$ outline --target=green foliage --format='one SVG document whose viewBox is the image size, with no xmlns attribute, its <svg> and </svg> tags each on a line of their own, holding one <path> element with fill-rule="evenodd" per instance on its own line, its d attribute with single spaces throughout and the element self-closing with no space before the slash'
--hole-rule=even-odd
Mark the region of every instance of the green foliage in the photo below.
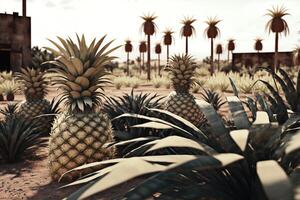
<svg viewBox="0 0 300 200">
<path fill-rule="evenodd" d="M 125 113 L 128 113 L 144 115 L 148 112 L 147 108 L 161 108 L 161 102 L 164 97 L 160 97 L 160 96 L 156 94 L 152 95 L 148 93 L 135 94 L 133 89 L 130 94 L 125 94 L 120 97 L 108 97 L 106 101 L 103 106 L 103 111 L 107 114 L 110 119 L 113 119 Z M 116 119 L 112 121 L 112 125 L 115 131 L 115 135 L 117 140 L 131 139 L 132 138 L 141 137 L 144 135 L 148 135 L 150 131 L 139 131 L 133 130 L 130 126 L 143 122 L 143 121 L 135 119 L 130 118 Z"/>
<path fill-rule="evenodd" d="M 174 130 L 172 135 L 161 135 L 141 137 L 115 143 L 110 145 L 122 146 L 128 150 L 124 157 L 112 160 L 89 164 L 73 169 L 79 172 L 83 169 L 102 165 L 103 168 L 66 186 L 86 184 L 66 199 L 82 199 L 138 177 L 148 175 L 147 179 L 125 194 L 124 199 L 146 199 L 150 198 L 161 199 L 211 199 L 234 200 L 247 199 L 251 200 L 284 199 L 293 200 L 293 185 L 299 183 L 300 179 L 295 170 L 300 167 L 299 155 L 300 151 L 300 139 L 299 135 L 300 117 L 296 116 L 290 118 L 282 125 L 271 123 L 267 112 L 257 110 L 254 121 L 249 120 L 241 102 L 237 96 L 227 98 L 234 124 L 234 128 L 225 125 L 213 106 L 204 101 L 197 101 L 207 120 L 208 126 L 202 131 L 186 120 L 167 111 L 156 109 L 148 109 L 152 116 L 124 113 L 113 120 L 127 118 L 140 119 L 145 121 L 131 126 L 135 129 L 156 129 L 162 132 Z M 292 179 L 288 178 L 288 174 L 293 174 Z"/>
<path fill-rule="evenodd" d="M 207 89 L 209 90 L 207 90 L 203 88 L 203 93 L 202 91 L 201 95 L 204 100 L 212 105 L 217 112 L 225 103 L 226 102 L 222 100 L 222 96 L 218 93 L 214 91 Z"/>
<path fill-rule="evenodd" d="M 7 163 L 11 163 L 19 161 L 27 151 L 27 154 L 32 148 L 32 147 L 38 143 L 39 134 L 37 125 L 36 121 L 32 120 L 25 119 L 24 117 L 19 115 L 15 113 L 16 109 L 15 105 L 10 105 L 6 110 L 2 110 L 1 113 L 5 115 L 5 120 L 0 122 L 0 155 L 2 159 L 1 161 Z"/>
<path fill-rule="evenodd" d="M 281 77 L 275 73 L 275 72 L 268 68 L 261 68 L 259 69 L 265 70 L 270 73 L 273 77 L 280 85 L 283 91 L 288 104 L 289 109 L 293 110 L 292 111 L 297 113 L 300 112 L 300 70 L 298 73 L 297 82 L 298 83 L 294 84 L 290 77 L 283 69 L 279 68 L 278 71 L 281 76 Z M 279 99 L 283 99 L 280 96 L 278 91 L 272 87 L 272 88 L 268 85 L 265 83 L 263 84 L 266 84 L 268 88 L 271 92 L 274 100 L 275 99 L 278 105 L 279 104 L 284 101 Z"/>
<path fill-rule="evenodd" d="M 14 104 L 10 103 L 4 108 L 0 109 L 0 113 L 4 115 L 6 117 L 12 116 L 13 115 L 17 113 L 18 108 L 18 104 Z"/>
<path fill-rule="evenodd" d="M 34 69 L 38 69 L 39 68 L 44 70 L 53 68 L 54 66 L 54 65 L 50 63 L 46 63 L 45 62 L 49 61 L 53 61 L 54 59 L 54 55 L 46 50 L 41 50 L 39 47 L 35 46 L 31 49 L 32 60 L 32 64 L 31 64 Z M 45 64 L 43 64 L 44 62 Z"/>
</svg>

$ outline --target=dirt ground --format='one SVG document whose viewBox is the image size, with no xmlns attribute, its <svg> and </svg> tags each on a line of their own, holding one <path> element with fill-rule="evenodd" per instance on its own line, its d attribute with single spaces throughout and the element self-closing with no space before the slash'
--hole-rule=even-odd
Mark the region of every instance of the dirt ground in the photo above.
<svg viewBox="0 0 300 200">
<path fill-rule="evenodd" d="M 36 148 L 36 152 L 34 156 L 28 156 L 22 161 L 18 163 L 0 165 L 0 200 L 19 200 L 23 199 L 42 200 L 46 200 L 50 199 L 55 200 L 61 199 L 65 197 L 77 188 L 71 187 L 73 188 L 57 189 L 64 184 L 53 182 L 52 181 L 49 175 L 47 160 L 48 148 L 47 150 L 48 137 L 41 138 L 41 144 Z M 122 192 L 127 191 L 136 184 L 138 180 L 133 181 L 117 187 L 97 195 L 96 199 L 112 199 L 118 197 Z M 134 90 L 137 92 L 143 92 L 156 93 L 167 96 L 171 90 L 162 88 L 157 89 L 150 86 L 142 86 Z M 106 88 L 106 93 L 110 96 L 118 96 L 131 91 L 131 88 L 122 88 L 118 90 L 112 87 Z M 56 88 L 52 88 L 46 98 L 50 99 L 58 95 L 58 92 Z M 19 102 L 25 99 L 21 95 L 16 95 L 15 102 Z M 1 104 L 2 107 L 8 103 L 3 101 Z M 196 98 L 200 98 L 200 94 L 195 94 Z"/>
</svg>

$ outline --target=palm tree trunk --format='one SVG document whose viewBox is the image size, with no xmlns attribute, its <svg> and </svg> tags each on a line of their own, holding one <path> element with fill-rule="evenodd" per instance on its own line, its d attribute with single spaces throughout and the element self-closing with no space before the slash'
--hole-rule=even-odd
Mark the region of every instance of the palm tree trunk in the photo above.
<svg viewBox="0 0 300 200">
<path fill-rule="evenodd" d="M 220 71 L 220 54 L 218 54 L 218 71 Z"/>
<path fill-rule="evenodd" d="M 169 45 L 167 45 L 167 67 L 169 63 Z"/>
<path fill-rule="evenodd" d="M 278 66 L 279 68 L 278 63 L 278 41 L 279 37 L 278 39 L 279 34 L 276 32 L 275 37 L 275 48 L 274 63 L 273 70 L 276 71 L 277 71 Z"/>
<path fill-rule="evenodd" d="M 140 51 L 140 59 L 139 66 L 140 64 L 139 68 L 139 72 L 141 75 L 142 71 L 142 53 Z"/>
<path fill-rule="evenodd" d="M 160 54 L 158 54 L 158 76 L 161 77 L 161 73 L 160 60 Z"/>
<path fill-rule="evenodd" d="M 231 57 L 232 61 L 231 59 L 232 68 L 233 67 L 235 63 L 234 64 L 233 53 L 233 49 L 231 52 L 232 57 L 231 55 L 232 59 Z"/>
<path fill-rule="evenodd" d="M 211 75 L 214 74 L 214 62 L 213 58 L 214 60 L 213 55 L 213 38 L 211 38 L 211 61 L 210 59 L 211 63 Z"/>
<path fill-rule="evenodd" d="M 258 65 L 260 65 L 260 58 L 259 49 L 257 52 L 258 61 Z"/>
<path fill-rule="evenodd" d="M 186 56 L 188 53 L 188 37 L 186 37 Z"/>
<path fill-rule="evenodd" d="M 142 70 L 144 70 L 145 61 L 144 57 L 144 53 L 142 53 Z"/>
<path fill-rule="evenodd" d="M 230 51 L 228 49 L 228 58 L 227 56 L 228 63 L 229 65 L 229 59 Z"/>
<path fill-rule="evenodd" d="M 129 76 L 129 51 L 127 54 L 127 76 Z"/>
<path fill-rule="evenodd" d="M 150 39 L 151 35 L 149 35 L 151 34 L 147 35 L 147 43 L 148 41 L 147 45 L 148 49 L 147 50 L 147 79 L 150 80 L 151 80 L 151 56 L 150 52 L 151 54 L 150 49 L 151 51 Z"/>
</svg>

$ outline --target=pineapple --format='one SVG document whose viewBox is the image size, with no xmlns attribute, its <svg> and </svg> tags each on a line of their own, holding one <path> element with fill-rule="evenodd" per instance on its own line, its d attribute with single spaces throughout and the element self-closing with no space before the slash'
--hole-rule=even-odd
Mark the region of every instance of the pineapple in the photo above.
<svg viewBox="0 0 300 200">
<path fill-rule="evenodd" d="M 176 90 L 169 94 L 165 103 L 165 109 L 175 114 L 184 118 L 192 123 L 196 126 L 200 127 L 205 121 L 204 116 L 197 104 L 193 95 L 189 93 L 190 88 L 194 83 L 193 77 L 195 74 L 196 65 L 192 57 L 187 55 L 176 55 L 171 58 L 170 65 L 165 68 L 170 74 L 173 87 Z"/>
<path fill-rule="evenodd" d="M 46 113 L 49 108 L 50 104 L 45 98 L 48 92 L 47 88 L 48 82 L 45 76 L 45 72 L 39 69 L 27 68 L 21 68 L 17 75 L 17 80 L 23 83 L 24 87 L 24 94 L 26 100 L 22 102 L 19 109 L 19 113 L 28 119 L 32 119 L 36 117 Z M 51 126 L 48 121 L 48 117 L 39 117 L 38 122 L 42 129 L 46 130 L 50 130 Z"/>
<path fill-rule="evenodd" d="M 115 148 L 105 148 L 104 144 L 113 141 L 111 123 L 106 114 L 100 112 L 101 98 L 105 96 L 103 88 L 103 84 L 110 81 L 106 78 L 107 73 L 103 66 L 115 58 L 108 55 L 113 51 L 119 47 L 106 51 L 111 42 L 99 49 L 102 44 L 105 37 L 101 38 L 97 43 L 95 39 L 88 47 L 83 34 L 81 40 L 77 35 L 78 45 L 70 39 L 65 39 L 59 38 L 63 46 L 55 42 L 51 41 L 60 51 L 48 48 L 57 58 L 51 63 L 57 66 L 53 70 L 57 75 L 52 82 L 60 86 L 65 103 L 65 109 L 60 116 L 58 116 L 53 125 L 49 143 L 49 156 L 50 172 L 53 180 L 57 180 L 62 177 L 62 180 L 73 180 L 89 171 L 84 171 L 80 174 L 74 171 L 62 176 L 65 172 L 84 164 L 112 158 L 115 152 Z"/>
</svg>

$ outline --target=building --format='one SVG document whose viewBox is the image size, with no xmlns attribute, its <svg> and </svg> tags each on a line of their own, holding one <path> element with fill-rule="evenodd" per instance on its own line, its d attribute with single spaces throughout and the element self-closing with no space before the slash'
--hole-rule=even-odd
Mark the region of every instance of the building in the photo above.
<svg viewBox="0 0 300 200">
<path fill-rule="evenodd" d="M 0 71 L 11 70 L 16 71 L 22 66 L 28 66 L 31 62 L 31 18 L 26 16 L 26 0 L 23 0 L 23 15 L 20 17 L 18 13 L 8 14 L 4 13 L 0 13 Z"/>
<path fill-rule="evenodd" d="M 262 52 L 258 53 L 252 52 L 254 53 L 233 53 L 232 56 L 232 62 L 235 64 L 240 64 L 243 66 L 248 67 L 246 68 L 255 66 L 259 64 L 267 63 L 269 66 L 273 66 L 274 62 L 274 57 L 275 53 L 273 52 Z M 279 64 L 290 67 L 294 66 L 293 65 L 293 52 L 291 51 L 287 51 L 289 52 L 279 52 L 278 54 L 278 58 Z"/>
</svg>

